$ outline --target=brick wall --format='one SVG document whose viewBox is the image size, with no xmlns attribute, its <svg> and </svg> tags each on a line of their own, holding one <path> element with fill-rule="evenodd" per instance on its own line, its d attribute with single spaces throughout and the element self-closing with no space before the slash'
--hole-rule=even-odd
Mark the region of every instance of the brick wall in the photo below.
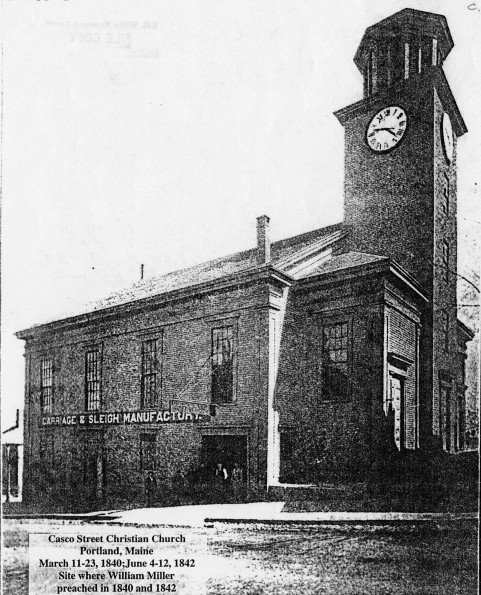
<svg viewBox="0 0 481 595">
<path fill-rule="evenodd" d="M 417 434 L 418 376 L 418 331 L 420 315 L 416 301 L 393 282 L 380 275 L 369 275 L 331 284 L 321 281 L 301 284 L 291 295 L 285 321 L 275 405 L 280 414 L 280 431 L 288 437 L 290 444 L 288 456 L 281 460 L 281 480 L 290 482 L 303 481 L 321 482 L 366 480 L 376 457 L 383 444 L 386 420 L 383 404 L 389 353 L 395 354 L 402 360 L 405 392 L 405 448 L 416 448 Z M 349 324 L 349 394 L 346 400 L 326 400 L 322 369 L 323 353 L 323 332 L 326 325 L 343 321 Z"/>
<path fill-rule="evenodd" d="M 428 75 L 424 73 L 421 79 L 414 78 L 399 91 L 392 90 L 390 95 L 376 102 L 366 101 L 365 108 L 345 123 L 345 224 L 352 227 L 348 249 L 380 255 L 390 256 L 417 278 L 429 296 L 432 292 L 432 259 L 434 194 L 433 189 L 433 94 Z M 403 139 L 395 149 L 387 153 L 375 153 L 368 146 L 364 137 L 370 121 L 380 108 L 398 104 L 405 109 L 408 117 L 407 129 Z"/>
<path fill-rule="evenodd" d="M 231 324 L 235 329 L 235 400 L 232 404 L 216 407 L 217 415 L 208 422 L 200 424 L 177 424 L 125 426 L 105 426 L 98 432 L 105 484 L 105 497 L 112 499 L 119 497 L 132 501 L 143 496 L 144 473 L 140 470 L 140 434 L 149 430 L 156 434 L 157 468 L 155 472 L 159 483 L 170 479 L 178 471 L 185 474 L 200 463 L 202 433 L 244 433 L 249 439 L 249 480 L 253 483 L 265 482 L 266 450 L 266 384 L 263 379 L 266 375 L 268 348 L 263 344 L 267 333 L 269 305 L 265 281 L 259 281 L 232 289 L 147 309 L 56 332 L 46 330 L 27 343 L 27 392 L 28 402 L 27 457 L 28 467 L 39 463 L 40 434 L 47 432 L 54 436 L 56 489 L 70 491 L 82 483 L 83 445 L 84 436 L 93 432 L 90 428 L 40 428 L 40 361 L 45 355 L 54 358 L 53 414 L 82 413 L 85 409 L 85 352 L 92 346 L 100 347 L 102 357 L 102 411 L 125 411 L 141 409 L 141 378 L 142 342 L 147 338 L 158 338 L 160 368 L 158 382 L 158 409 L 168 408 L 171 400 L 180 397 L 187 400 L 205 401 L 204 413 L 209 413 L 211 385 L 210 365 L 211 335 L 213 328 Z M 38 493 L 26 495 L 33 499 L 39 497 Z"/>
<path fill-rule="evenodd" d="M 378 280 L 359 280 L 330 287 L 325 285 L 301 287 L 292 293 L 285 324 L 276 396 L 276 408 L 280 411 L 280 432 L 291 433 L 295 444 L 291 462 L 281 461 L 281 474 L 285 479 L 296 480 L 296 475 L 305 480 L 334 481 L 341 478 L 364 479 L 371 462 L 372 402 L 382 402 L 382 301 L 382 286 Z M 323 385 L 322 361 L 323 355 L 323 330 L 326 324 L 346 321 L 349 329 L 349 385 L 347 399 L 338 401 L 326 400 Z"/>
</svg>

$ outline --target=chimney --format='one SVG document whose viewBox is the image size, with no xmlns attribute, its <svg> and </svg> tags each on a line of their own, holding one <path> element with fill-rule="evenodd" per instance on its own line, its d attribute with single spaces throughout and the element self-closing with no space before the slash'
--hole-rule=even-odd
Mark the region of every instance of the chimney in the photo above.
<svg viewBox="0 0 481 595">
<path fill-rule="evenodd" d="M 258 264 L 265 264 L 269 263 L 271 258 L 270 253 L 269 224 L 270 220 L 268 216 L 264 215 L 257 218 L 257 260 Z"/>
</svg>

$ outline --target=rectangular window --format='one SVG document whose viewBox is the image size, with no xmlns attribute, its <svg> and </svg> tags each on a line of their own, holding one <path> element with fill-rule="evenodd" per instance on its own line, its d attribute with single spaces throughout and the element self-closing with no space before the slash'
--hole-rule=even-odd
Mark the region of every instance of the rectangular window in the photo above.
<svg viewBox="0 0 481 595">
<path fill-rule="evenodd" d="M 392 62 L 391 45 L 388 45 L 387 50 L 387 54 L 386 58 L 387 64 L 387 84 L 389 87 L 392 83 L 392 77 L 393 79 L 392 72 Z"/>
<path fill-rule="evenodd" d="M 366 70 L 365 79 L 366 91 L 365 95 L 369 97 L 372 93 L 372 53 L 370 53 L 366 64 Z"/>
<path fill-rule="evenodd" d="M 157 344 L 157 339 L 144 340 L 142 344 L 142 367 L 141 390 L 141 404 L 142 408 L 151 408 L 157 406 L 157 375 L 158 367 Z"/>
<path fill-rule="evenodd" d="M 437 66 L 438 64 L 438 56 L 437 39 L 434 38 L 432 41 L 432 66 Z"/>
<path fill-rule="evenodd" d="M 45 358 L 41 360 L 40 397 L 41 395 L 41 410 L 43 414 L 48 414 L 53 412 L 53 362 L 52 358 Z"/>
<path fill-rule="evenodd" d="M 443 344 L 444 350 L 448 352 L 449 350 L 449 313 L 445 311 L 443 312 L 442 313 L 442 324 Z"/>
<path fill-rule="evenodd" d="M 377 92 L 379 86 L 378 79 L 378 69 L 377 56 L 375 52 L 371 52 L 371 94 L 373 94 Z"/>
<path fill-rule="evenodd" d="M 229 403 L 233 401 L 234 375 L 234 347 L 233 342 L 234 334 L 232 325 L 220 328 L 216 328 L 212 330 L 212 346 L 211 350 L 212 366 L 211 376 L 212 380 L 212 403 Z"/>
<path fill-rule="evenodd" d="M 53 433 L 47 432 L 42 432 L 40 435 L 40 443 L 39 448 L 40 462 L 50 468 L 54 466 L 54 437 Z"/>
<path fill-rule="evenodd" d="M 8 486 L 11 494 L 16 497 L 18 493 L 19 484 L 18 479 L 19 479 L 18 466 L 19 460 L 18 445 L 12 444 L 7 447 L 4 445 L 3 449 L 8 449 L 5 454 L 6 455 L 3 461 L 3 468 L 8 474 Z M 4 480 L 3 489 L 5 490 L 6 486 L 6 482 Z"/>
<path fill-rule="evenodd" d="M 377 57 L 374 52 L 370 52 L 367 59 L 365 68 L 364 73 L 364 90 L 365 96 L 371 96 L 377 91 L 378 85 L 377 75 L 378 69 Z"/>
<path fill-rule="evenodd" d="M 100 410 L 101 375 L 101 364 L 100 351 L 97 349 L 93 349 L 86 352 L 86 411 L 95 411 Z"/>
<path fill-rule="evenodd" d="M 348 322 L 344 322 L 330 325 L 324 327 L 323 340 L 323 400 L 340 401 L 348 399 L 349 395 L 348 363 L 349 349 Z"/>
<path fill-rule="evenodd" d="M 151 433 L 142 433 L 140 436 L 140 470 L 155 470 L 156 466 L 156 435 Z"/>
<path fill-rule="evenodd" d="M 407 79 L 409 78 L 409 74 L 410 70 L 409 65 L 410 67 L 410 48 L 408 43 L 405 43 L 404 48 L 404 78 Z"/>
</svg>

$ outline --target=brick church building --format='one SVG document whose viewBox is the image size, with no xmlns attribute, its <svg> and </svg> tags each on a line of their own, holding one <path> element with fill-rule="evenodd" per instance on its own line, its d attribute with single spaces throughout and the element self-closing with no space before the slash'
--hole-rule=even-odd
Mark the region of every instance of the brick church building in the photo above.
<svg viewBox="0 0 481 595">
<path fill-rule="evenodd" d="M 260 491 L 283 482 L 364 481 L 384 451 L 387 430 L 392 449 L 402 452 L 438 448 L 451 453 L 464 450 L 466 345 L 474 334 L 457 319 L 456 276 L 457 265 L 456 180 L 457 141 L 467 130 L 442 68 L 453 43 L 445 16 L 405 9 L 367 29 L 353 60 L 364 76 L 364 98 L 334 113 L 345 130 L 344 222 L 272 243 L 267 215 L 257 219 L 257 247 L 136 284 L 83 313 L 17 332 L 26 343 L 26 380 L 24 498 L 36 502 L 54 481 L 60 498 L 80 497 L 93 502 L 138 501 L 146 474 L 152 471 L 159 485 L 194 476 L 201 470 L 211 477 L 218 461 L 229 471 L 238 462 L 250 489 Z"/>
</svg>

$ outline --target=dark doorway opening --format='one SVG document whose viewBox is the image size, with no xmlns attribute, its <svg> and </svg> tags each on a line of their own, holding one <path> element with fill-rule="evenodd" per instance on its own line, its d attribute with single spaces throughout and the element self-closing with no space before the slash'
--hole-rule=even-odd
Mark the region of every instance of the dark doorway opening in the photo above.
<svg viewBox="0 0 481 595">
<path fill-rule="evenodd" d="M 103 441 L 101 436 L 87 434 L 83 439 L 83 450 L 82 454 L 83 464 L 83 476 L 82 495 L 84 502 L 87 506 L 94 506 L 104 498 L 105 479 L 103 455 Z"/>
<path fill-rule="evenodd" d="M 227 471 L 230 478 L 235 462 L 242 468 L 244 483 L 247 479 L 247 436 L 237 435 L 204 435 L 202 438 L 202 464 L 205 469 L 211 471 L 212 476 L 214 476 L 216 465 L 221 462 Z"/>
</svg>

